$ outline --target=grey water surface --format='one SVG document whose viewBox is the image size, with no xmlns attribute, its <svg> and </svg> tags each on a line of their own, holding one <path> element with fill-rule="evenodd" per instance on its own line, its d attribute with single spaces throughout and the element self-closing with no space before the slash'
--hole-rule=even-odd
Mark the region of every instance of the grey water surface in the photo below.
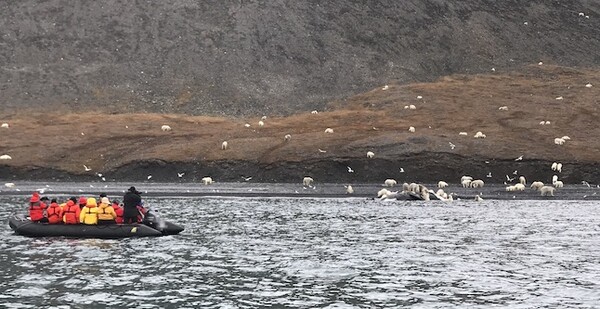
<svg viewBox="0 0 600 309">
<path fill-rule="evenodd" d="M 185 225 L 186 229 L 181 235 L 156 238 L 112 240 L 49 238 L 27 238 L 13 234 L 7 223 L 8 214 L 23 209 L 24 196 L 0 196 L 0 238 L 0 308 L 99 308 L 110 307 L 139 308 L 250 308 L 273 307 L 314 308 L 367 308 L 413 306 L 420 308 L 596 308 L 600 306 L 600 204 L 592 201 L 521 201 L 489 200 L 479 203 L 470 201 L 440 202 L 384 202 L 359 198 L 229 198 L 215 197 L 193 198 L 148 198 L 145 203 L 156 210 L 163 218 Z"/>
</svg>

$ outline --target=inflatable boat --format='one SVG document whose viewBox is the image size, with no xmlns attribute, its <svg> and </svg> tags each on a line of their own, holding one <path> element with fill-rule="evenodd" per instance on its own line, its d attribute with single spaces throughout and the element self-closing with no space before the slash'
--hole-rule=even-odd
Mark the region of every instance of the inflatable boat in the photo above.
<svg viewBox="0 0 600 309">
<path fill-rule="evenodd" d="M 159 219 L 151 213 L 147 213 L 143 223 L 137 224 L 86 225 L 82 224 L 69 225 L 65 224 L 54 224 L 31 222 L 25 213 L 15 213 L 9 219 L 9 224 L 16 234 L 31 237 L 55 237 L 59 236 L 75 238 L 110 238 L 147 237 L 153 237 L 178 234 L 184 230 L 184 228 L 168 221 Z"/>
</svg>

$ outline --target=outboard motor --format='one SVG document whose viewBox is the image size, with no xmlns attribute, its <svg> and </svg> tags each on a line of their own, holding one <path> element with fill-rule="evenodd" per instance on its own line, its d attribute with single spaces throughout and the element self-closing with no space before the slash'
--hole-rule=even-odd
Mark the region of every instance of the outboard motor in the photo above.
<svg viewBox="0 0 600 309">
<path fill-rule="evenodd" d="M 162 233 L 164 228 L 164 224 L 162 219 L 159 218 L 159 217 L 149 210 L 148 210 L 144 217 L 143 221 L 142 222 L 143 224 L 148 226 L 161 232 Z"/>
</svg>

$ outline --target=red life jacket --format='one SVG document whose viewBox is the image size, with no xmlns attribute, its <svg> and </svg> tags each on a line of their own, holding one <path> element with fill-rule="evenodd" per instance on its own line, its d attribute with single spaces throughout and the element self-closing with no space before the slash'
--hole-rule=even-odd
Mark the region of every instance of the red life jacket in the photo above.
<svg viewBox="0 0 600 309">
<path fill-rule="evenodd" d="M 62 210 L 60 206 L 56 203 L 51 203 L 47 211 L 48 220 L 50 224 L 56 224 L 62 222 Z"/>
<path fill-rule="evenodd" d="M 41 203 L 30 203 L 29 212 L 30 220 L 35 222 L 40 220 L 44 218 L 44 214 L 43 211 L 45 208 L 45 204 Z"/>
<path fill-rule="evenodd" d="M 123 222 L 123 213 L 124 211 L 122 207 L 121 207 L 117 204 L 112 204 L 113 208 L 114 209 L 117 216 L 117 217 L 115 220 L 117 224 L 122 224 Z"/>
<path fill-rule="evenodd" d="M 79 205 L 75 205 L 72 201 L 69 201 L 63 210 L 63 220 L 65 224 L 79 224 L 79 218 L 80 210 Z"/>
</svg>

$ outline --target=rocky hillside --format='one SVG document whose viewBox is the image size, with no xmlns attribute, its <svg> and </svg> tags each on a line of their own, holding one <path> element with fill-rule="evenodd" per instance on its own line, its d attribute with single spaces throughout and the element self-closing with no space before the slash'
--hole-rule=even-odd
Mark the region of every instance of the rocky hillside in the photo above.
<svg viewBox="0 0 600 309">
<path fill-rule="evenodd" d="M 0 154 L 9 154 L 13 159 L 0 161 L 0 179 L 84 178 L 98 180 L 97 172 L 108 180 L 147 181 L 147 176 L 152 175 L 151 181 L 197 181 L 208 175 L 219 181 L 242 181 L 251 176 L 252 182 L 298 182 L 307 174 L 322 182 L 381 182 L 388 177 L 402 181 L 436 182 L 441 179 L 456 183 L 465 173 L 490 183 L 504 183 L 508 177 L 521 175 L 548 183 L 555 172 L 550 169 L 552 162 L 561 162 L 563 166 L 560 179 L 569 184 L 578 184 L 584 180 L 595 185 L 600 183 L 600 100 L 600 70 L 570 68 L 536 64 L 506 73 L 496 72 L 487 74 L 447 76 L 431 83 L 391 84 L 331 104 L 326 112 L 304 112 L 285 117 L 267 116 L 262 127 L 258 125 L 260 117 L 214 117 L 173 114 L 137 114 L 68 113 L 29 111 L 11 114 L 0 113 L 0 122 L 6 122 L 10 127 L 0 129 Z M 555 145 L 554 138 L 569 136 L 563 145 Z M 483 139 L 473 138 L 478 130 L 487 136 Z M 161 131 L 162 124 L 170 125 L 172 131 Z M 367 151 L 375 152 L 374 158 L 366 158 Z M 228 149 L 221 149 L 222 141 L 228 141 Z M 283 140 L 286 134 L 292 135 L 290 141 Z M 325 128 L 332 128 L 334 133 L 326 133 Z M 412 125 L 416 132 L 408 132 Z M 84 165 L 92 169 L 86 172 Z"/>
<path fill-rule="evenodd" d="M 508 1 L 457 0 L 305 1 L 190 1 L 186 0 L 140 1 L 112 0 L 103 1 L 22 0 L 4 2 L 0 11 L 0 103 L 4 112 L 26 108 L 38 110 L 141 112 L 236 115 L 283 114 L 322 108 L 329 102 L 351 96 L 393 81 L 400 83 L 431 81 L 450 74 L 502 71 L 541 61 L 548 64 L 583 67 L 599 65 L 600 58 L 600 2 L 596 0 L 559 1 L 555 0 Z"/>
</svg>

